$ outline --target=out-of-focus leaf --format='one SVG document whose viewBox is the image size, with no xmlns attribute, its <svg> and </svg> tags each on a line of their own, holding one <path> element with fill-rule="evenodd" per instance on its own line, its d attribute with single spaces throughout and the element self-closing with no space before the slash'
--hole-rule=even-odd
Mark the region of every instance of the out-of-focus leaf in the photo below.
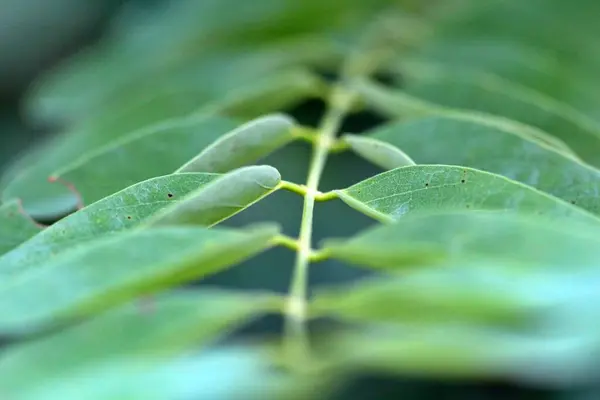
<svg viewBox="0 0 600 400">
<path fill-rule="evenodd" d="M 231 120 L 208 118 L 181 120 L 157 126 L 132 134 L 84 156 L 75 162 L 52 174 L 52 180 L 68 184 L 76 191 L 84 204 L 92 203 L 143 180 L 172 172 L 235 126 Z M 213 172 L 206 170 L 200 172 Z"/>
<path fill-rule="evenodd" d="M 467 322 L 490 325 L 507 326 L 522 324 L 537 311 L 544 311 L 544 302 L 532 295 L 531 279 L 524 280 L 524 275 L 503 269 L 501 264 L 495 265 L 489 262 L 475 262 L 471 265 L 453 266 L 448 265 L 404 274 L 400 277 L 378 277 L 319 291 L 315 295 L 311 306 L 313 314 L 333 316 L 355 322 L 396 322 L 405 324 L 424 323 L 463 323 Z M 554 300 L 547 298 L 548 303 Z"/>
<path fill-rule="evenodd" d="M 451 260 L 477 260 L 482 257 L 496 259 L 508 263 L 530 264 L 548 268 L 580 268 L 595 267 L 600 253 L 597 227 L 565 221 L 559 223 L 537 219 L 532 216 L 501 212 L 463 212 L 433 213 L 408 216 L 397 222 L 372 229 L 346 241 L 331 241 L 325 246 L 333 257 L 356 264 L 376 268 L 400 268 L 404 266 L 413 266 L 434 264 Z"/>
<path fill-rule="evenodd" d="M 5 298 L 0 303 L 0 330 L 6 332 L 35 329 L 89 313 L 143 294 L 150 293 L 211 274 L 229 267 L 270 247 L 278 229 L 273 226 L 262 226 L 245 230 L 219 229 L 210 229 L 199 227 L 169 227 L 127 232 L 104 238 L 74 248 L 44 262 L 24 268 L 5 263 L 0 264 L 0 271 L 5 278 L 0 286 L 0 297 Z"/>
<path fill-rule="evenodd" d="M 376 165 L 384 169 L 392 169 L 405 166 L 415 165 L 415 162 L 406 154 L 402 150 L 387 142 L 370 137 L 348 134 L 343 136 L 342 140 L 357 154 Z"/>
<path fill-rule="evenodd" d="M 528 89 L 488 74 L 474 72 L 454 71 L 426 65 L 418 65 L 412 68 L 407 68 L 407 73 L 403 75 L 403 91 L 410 95 L 448 107 L 470 109 L 506 117 L 541 129 L 557 137 L 571 148 L 584 160 L 595 165 L 600 165 L 600 126 L 593 120 L 566 105 Z"/>
<path fill-rule="evenodd" d="M 330 335 L 325 338 L 327 345 L 320 354 L 328 360 L 330 369 L 322 370 L 322 374 L 332 373 L 336 374 L 363 372 L 390 374 L 404 376 L 408 375 L 437 379 L 508 380 L 527 385 L 542 386 L 548 388 L 569 388 L 589 384 L 595 380 L 595 361 L 600 351 L 598 338 L 580 331 L 560 334 L 555 331 L 543 333 L 515 332 L 494 328 L 460 324 L 419 325 L 409 327 L 389 324 L 374 324 L 354 331 Z"/>
<path fill-rule="evenodd" d="M 364 21 L 388 1 L 378 0 L 368 2 L 353 0 L 340 4 L 323 4 L 316 0 L 308 0 L 299 4 L 293 1 L 257 0 L 250 5 L 229 0 L 213 3 L 190 1 L 178 2 L 145 14 L 145 18 L 125 18 L 100 46 L 78 57 L 67 66 L 41 80 L 28 102 L 33 114 L 81 115 L 132 92 L 132 88 L 148 87 L 148 82 L 161 82 L 160 77 L 180 77 L 214 93 L 222 93 L 228 88 L 239 86 L 263 76 L 271 76 L 281 67 L 320 64 L 340 55 L 332 35 L 363 26 Z"/>
<path fill-rule="evenodd" d="M 85 184 L 97 191 L 87 198 L 82 188 L 82 193 L 86 202 L 91 202 L 105 196 L 96 197 L 98 192 L 108 195 L 147 178 L 170 173 L 222 134 L 234 128 L 236 123 L 225 118 L 216 118 L 185 119 L 163 123 L 150 127 L 141 129 L 121 139 L 117 132 L 125 134 L 130 132 L 122 131 L 86 129 L 69 134 L 62 135 L 49 143 L 41 149 L 36 150 L 24 159 L 29 163 L 3 190 L 3 199 L 18 198 L 22 199 L 25 210 L 35 218 L 43 218 L 61 216 L 75 209 L 79 200 L 71 188 L 47 182 L 48 178 L 59 169 L 75 164 L 96 161 L 108 162 L 112 164 L 95 165 L 98 176 L 94 176 L 88 171 Z M 138 138 L 152 133 L 156 140 L 154 150 L 146 149 L 145 155 L 155 157 L 141 161 L 131 158 L 127 145 L 132 146 L 139 144 Z M 111 175 L 102 179 L 102 172 L 121 166 Z M 107 189 L 102 190 L 105 184 Z M 124 162 L 128 168 L 123 167 Z M 117 142 L 112 142 L 111 137 Z"/>
<path fill-rule="evenodd" d="M 14 200 L 0 206 L 0 255 L 8 252 L 41 231 L 41 227 L 36 224 L 31 218 L 26 215 L 18 201 Z"/>
<path fill-rule="evenodd" d="M 176 172 L 217 172 L 224 173 L 256 161 L 292 141 L 295 137 L 293 130 L 295 123 L 292 119 L 284 115 L 270 115 L 249 122 L 228 133 L 209 145 L 196 156 L 179 168 Z"/>
<path fill-rule="evenodd" d="M 179 292 L 159 295 L 148 310 L 140 309 L 140 305 L 132 303 L 107 312 L 85 323 L 51 335 L 13 347 L 0 356 L 0 393 L 3 398 L 28 399 L 46 399 L 50 396 L 65 394 L 59 398 L 80 397 L 99 399 L 109 399 L 118 394 L 120 389 L 127 390 L 123 394 L 144 392 L 142 387 L 134 387 L 143 384 L 160 386 L 157 390 L 167 395 L 177 395 L 185 376 L 179 383 L 164 375 L 173 373 L 174 364 L 181 355 L 210 344 L 217 337 L 270 308 L 271 298 L 254 294 L 246 294 L 215 290 Z M 155 377 L 155 381 L 151 383 L 141 377 L 145 374 Z"/>
<path fill-rule="evenodd" d="M 394 91 L 377 84 L 365 81 L 360 81 L 355 84 L 356 90 L 361 94 L 367 106 L 391 117 L 406 120 L 429 116 L 445 116 L 469 119 L 475 122 L 510 132 L 551 147 L 560 152 L 573 157 L 577 157 L 573 150 L 558 138 L 536 128 L 525 124 L 502 117 L 498 117 L 490 114 L 462 111 L 440 106 L 430 102 L 416 98 L 401 91 Z"/>
<path fill-rule="evenodd" d="M 544 191 L 596 214 L 600 214 L 600 202 L 597 197 L 600 192 L 600 172 L 549 147 L 502 126 L 488 125 L 477 119 L 470 118 L 468 114 L 460 115 L 448 115 L 431 116 L 401 123 L 393 123 L 377 128 L 368 135 L 374 138 L 392 144 L 404 150 L 419 164 L 439 164 L 462 165 L 502 175 Z"/>
<path fill-rule="evenodd" d="M 197 194 L 205 185 L 219 177 L 219 174 L 197 173 L 185 173 L 163 176 L 141 182 L 90 205 L 64 218 L 40 232 L 13 250 L 0 257 L 0 264 L 9 264 L 15 267 L 27 265 L 43 261 L 63 251 L 68 250 L 74 246 L 107 235 L 135 227 L 157 212 L 173 203 L 181 200 L 191 193 Z M 206 221 L 211 224 L 217 222 L 207 217 Z M 217 216 L 219 220 L 225 218 L 224 213 Z"/>
<path fill-rule="evenodd" d="M 251 166 L 240 168 L 223 175 L 199 190 L 191 193 L 179 202 L 163 209 L 147 221 L 147 225 L 213 225 L 243 210 L 278 189 L 281 177 L 277 169 L 270 166 Z"/>
<path fill-rule="evenodd" d="M 355 209 L 384 222 L 395 220 L 411 213 L 445 210 L 483 210 L 498 211 L 505 210 L 534 213 L 545 217 L 565 220 L 576 220 L 598 224 L 600 219 L 584 210 L 523 184 L 495 174 L 460 166 L 436 165 L 418 165 L 398 168 L 372 177 L 343 190 L 335 191 L 341 199 Z"/>
</svg>

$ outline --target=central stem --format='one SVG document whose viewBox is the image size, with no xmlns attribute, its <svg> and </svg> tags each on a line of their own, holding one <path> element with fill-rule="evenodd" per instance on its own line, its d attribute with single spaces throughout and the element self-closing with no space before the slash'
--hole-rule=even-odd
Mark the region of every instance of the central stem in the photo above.
<svg viewBox="0 0 600 400">
<path fill-rule="evenodd" d="M 312 250 L 312 232 L 315 200 L 318 193 L 319 184 L 327 159 L 331 147 L 342 122 L 352 103 L 352 95 L 340 87 L 333 90 L 327 111 L 318 128 L 318 140 L 314 141 L 313 152 L 309 168 L 304 199 L 303 211 L 298 242 L 298 247 L 291 286 L 287 305 L 285 345 L 289 358 L 295 366 L 302 366 L 308 358 L 309 347 L 306 328 L 308 272 Z"/>
</svg>

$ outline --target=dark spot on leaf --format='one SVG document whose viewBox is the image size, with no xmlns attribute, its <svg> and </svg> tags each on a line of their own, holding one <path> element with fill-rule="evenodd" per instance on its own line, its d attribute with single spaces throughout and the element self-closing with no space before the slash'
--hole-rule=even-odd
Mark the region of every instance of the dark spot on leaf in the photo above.
<svg viewBox="0 0 600 400">
<path fill-rule="evenodd" d="M 463 180 L 462 178 L 461 183 L 465 183 L 466 182 L 464 178 Z"/>
<path fill-rule="evenodd" d="M 127 216 L 127 219 L 130 220 L 133 218 L 131 216 Z"/>
<path fill-rule="evenodd" d="M 428 187 L 429 185 L 429 183 L 425 183 L 425 187 Z"/>
<path fill-rule="evenodd" d="M 571 200 L 571 204 L 576 204 L 576 201 L 575 200 Z"/>
<path fill-rule="evenodd" d="M 168 197 L 171 198 L 173 197 L 173 194 L 172 193 L 168 193 Z"/>
</svg>

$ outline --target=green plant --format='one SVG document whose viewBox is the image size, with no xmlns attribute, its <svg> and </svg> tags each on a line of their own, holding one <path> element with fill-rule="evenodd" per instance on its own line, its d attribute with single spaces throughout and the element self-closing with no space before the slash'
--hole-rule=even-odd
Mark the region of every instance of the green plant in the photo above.
<svg viewBox="0 0 600 400">
<path fill-rule="evenodd" d="M 597 3 L 568 6 L 561 0 L 426 3 L 406 1 L 280 1 L 232 2 L 190 2 L 159 12 L 160 23 L 136 25 L 136 17 L 122 17 L 106 40 L 40 82 L 25 105 L 31 117 L 66 120 L 67 131 L 19 159 L 5 172 L 0 213 L 0 333 L 19 339 L 0 358 L 0 394 L 10 399 L 61 398 L 202 398 L 322 396 L 355 370 L 441 377 L 508 379 L 532 385 L 565 386 L 590 382 L 600 345 L 597 319 L 600 206 L 600 144 L 598 80 L 589 74 L 600 61 L 587 39 L 598 29 L 592 15 Z M 213 275 L 277 245 L 297 253 L 288 294 L 203 287 L 174 290 L 180 285 Z M 275 223 L 239 227 L 212 227 L 282 190 L 304 197 L 299 237 L 286 236 Z M 339 201 L 382 223 L 350 238 L 313 243 L 314 208 L 328 201 Z M 343 188 L 321 191 L 320 183 L 329 155 L 352 152 L 387 171 Z M 373 272 L 368 278 L 308 293 L 309 265 L 334 259 Z M 293 142 L 309 143 L 312 153 L 305 184 L 282 178 L 279 171 L 296 162 L 262 166 L 261 159 Z M 283 342 L 266 335 L 241 343 L 234 338 L 215 349 L 214 341 L 266 312 L 285 316 Z M 304 126 L 282 111 L 308 98 L 323 99 L 327 109 L 317 127 Z M 345 118 L 366 109 L 386 116 L 391 120 L 363 134 L 341 132 Z M 309 322 L 320 317 L 340 322 L 309 339 Z M 553 33 L 568 20 L 579 23 L 559 37 Z M 333 83 L 319 76 L 317 69 L 339 72 Z M 55 222 L 42 229 L 30 219 Z M 283 375 L 271 371 L 273 365 L 284 368 Z M 385 73 L 392 83 L 376 82 Z M 543 30 L 531 27 L 541 17 Z"/>
</svg>

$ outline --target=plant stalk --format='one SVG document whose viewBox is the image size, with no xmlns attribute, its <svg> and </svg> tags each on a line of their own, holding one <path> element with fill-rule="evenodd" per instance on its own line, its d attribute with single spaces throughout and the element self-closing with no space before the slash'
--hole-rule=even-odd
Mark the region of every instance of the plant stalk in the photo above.
<svg viewBox="0 0 600 400">
<path fill-rule="evenodd" d="M 318 127 L 318 139 L 314 141 L 312 155 L 305 189 L 303 211 L 298 242 L 298 250 L 296 256 L 292 280 L 286 310 L 284 345 L 284 350 L 293 367 L 297 369 L 305 365 L 310 358 L 306 325 L 307 313 L 307 300 L 308 270 L 313 253 L 312 248 L 312 232 L 315 200 L 321 195 L 318 188 L 331 146 L 343 120 L 352 105 L 353 95 L 340 86 L 333 89 L 327 112 Z"/>
</svg>

